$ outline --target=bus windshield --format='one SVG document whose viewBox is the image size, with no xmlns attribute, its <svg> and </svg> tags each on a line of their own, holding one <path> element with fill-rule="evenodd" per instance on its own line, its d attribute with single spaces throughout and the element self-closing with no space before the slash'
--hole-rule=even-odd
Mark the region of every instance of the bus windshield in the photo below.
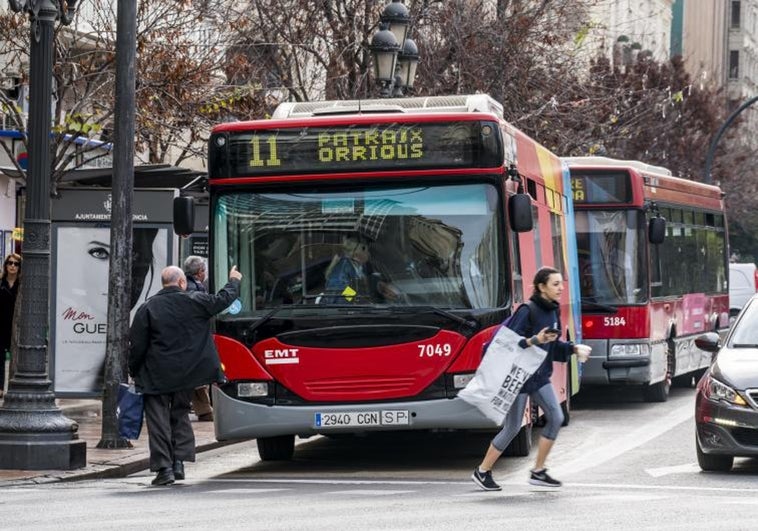
<svg viewBox="0 0 758 531">
<path fill-rule="evenodd" d="M 575 214 L 580 273 L 581 302 L 607 305 L 632 304 L 647 302 L 647 275 L 645 246 L 644 213 L 636 210 L 576 210 Z"/>
<path fill-rule="evenodd" d="M 320 306 L 341 305 L 416 305 L 466 309 L 498 307 L 505 302 L 506 270 L 498 191 L 493 185 L 480 183 L 434 186 L 397 186 L 390 187 L 345 187 L 323 191 L 241 192 L 219 195 L 213 207 L 214 263 L 218 279 L 235 263 L 248 282 L 244 282 L 237 312 L 243 314 L 290 305 Z"/>
</svg>

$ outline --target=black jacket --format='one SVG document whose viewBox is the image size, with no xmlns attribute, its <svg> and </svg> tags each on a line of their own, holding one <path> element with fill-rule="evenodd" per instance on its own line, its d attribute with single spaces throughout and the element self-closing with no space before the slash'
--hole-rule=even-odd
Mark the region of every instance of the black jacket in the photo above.
<svg viewBox="0 0 758 531">
<path fill-rule="evenodd" d="M 203 292 L 207 292 L 205 285 L 201 282 L 197 281 L 194 277 L 190 275 L 186 275 L 187 284 L 186 291 L 190 292 L 195 291 Z"/>
<path fill-rule="evenodd" d="M 0 280 L 0 355 L 4 355 L 6 349 L 10 349 L 12 334 L 12 326 L 14 310 L 15 305 L 19 288 L 19 279 L 14 284 L 12 288 L 5 278 Z M 5 362 L 4 356 L 0 362 Z M 0 381 L 0 387 L 3 385 Z"/>
<path fill-rule="evenodd" d="M 137 389 L 146 394 L 164 394 L 182 390 L 189 390 L 206 384 L 223 380 L 219 359 L 211 336 L 210 319 L 230 305 L 238 297 L 240 284 L 238 280 L 231 280 L 215 295 L 198 292 L 186 292 L 175 286 L 164 288 L 142 305 L 137 311 L 130 330 L 129 371 L 135 381 Z"/>
<path fill-rule="evenodd" d="M 519 343 L 522 348 L 527 348 L 526 340 L 546 327 L 561 328 L 560 318 L 557 304 L 547 300 L 540 296 L 533 296 L 529 299 L 532 303 L 533 311 L 529 310 L 529 305 L 523 303 L 517 310 L 506 326 L 524 338 Z M 549 383 L 553 370 L 553 361 L 567 362 L 573 352 L 573 343 L 558 339 L 552 342 L 538 346 L 548 352 L 544 361 L 531 377 L 527 380 L 522 388 L 520 393 L 533 393 L 543 386 Z"/>
</svg>

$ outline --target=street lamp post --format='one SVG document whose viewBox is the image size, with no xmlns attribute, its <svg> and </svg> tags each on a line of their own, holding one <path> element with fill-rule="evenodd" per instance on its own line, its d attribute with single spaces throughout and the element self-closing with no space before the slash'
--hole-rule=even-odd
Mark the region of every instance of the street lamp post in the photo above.
<svg viewBox="0 0 758 531">
<path fill-rule="evenodd" d="M 758 95 L 745 101 L 736 109 L 730 114 L 713 137 L 706 155 L 705 167 L 703 179 L 703 183 L 712 184 L 712 175 L 711 170 L 716 148 L 720 139 L 725 132 L 734 121 L 740 113 L 758 101 Z"/>
<path fill-rule="evenodd" d="M 420 58 L 416 44 L 408 35 L 411 18 L 408 10 L 401 0 L 393 0 L 384 9 L 380 18 L 380 29 L 372 38 L 370 49 L 374 59 L 374 68 L 375 80 L 380 86 L 380 97 L 401 97 L 411 92 L 413 88 L 417 66 Z"/>
<path fill-rule="evenodd" d="M 86 443 L 77 436 L 78 424 L 64 416 L 57 406 L 48 373 L 48 355 L 50 255 L 50 174 L 51 157 L 50 140 L 54 25 L 57 20 L 69 25 L 73 17 L 77 0 L 9 0 L 12 11 L 28 13 L 30 20 L 30 95 L 28 135 L 29 169 L 27 175 L 23 246 L 24 268 L 21 289 L 16 357 L 17 369 L 11 380 L 0 411 L 0 468 L 36 470 L 82 468 L 86 463 Z"/>
</svg>

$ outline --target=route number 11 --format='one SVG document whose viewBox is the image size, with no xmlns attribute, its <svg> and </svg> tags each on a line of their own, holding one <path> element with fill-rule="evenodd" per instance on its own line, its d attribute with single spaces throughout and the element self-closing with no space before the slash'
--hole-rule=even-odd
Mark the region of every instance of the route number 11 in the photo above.
<svg viewBox="0 0 758 531">
<path fill-rule="evenodd" d="M 275 136 L 269 135 L 264 136 L 263 144 L 268 146 L 268 158 L 264 159 L 261 156 L 261 138 L 255 134 L 250 141 L 252 148 L 252 154 L 249 163 L 249 167 L 277 166 L 281 166 L 281 161 L 278 157 L 277 145 Z"/>
</svg>

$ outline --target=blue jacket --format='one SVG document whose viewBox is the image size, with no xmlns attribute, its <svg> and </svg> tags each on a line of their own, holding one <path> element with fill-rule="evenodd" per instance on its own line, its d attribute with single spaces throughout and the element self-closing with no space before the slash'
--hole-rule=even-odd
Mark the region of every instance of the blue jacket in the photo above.
<svg viewBox="0 0 758 531">
<path fill-rule="evenodd" d="M 527 348 L 526 340 L 539 332 L 546 327 L 552 327 L 561 329 L 560 318 L 557 304 L 547 301 L 539 295 L 531 298 L 533 310 L 531 312 L 528 304 L 522 304 L 508 321 L 506 326 L 524 338 L 518 344 L 523 348 Z M 564 362 L 569 360 L 573 350 L 573 343 L 557 340 L 537 347 L 547 351 L 547 356 L 535 373 L 527 380 L 520 392 L 526 394 L 534 392 L 543 386 L 550 383 L 550 378 L 553 373 L 553 361 Z"/>
</svg>

